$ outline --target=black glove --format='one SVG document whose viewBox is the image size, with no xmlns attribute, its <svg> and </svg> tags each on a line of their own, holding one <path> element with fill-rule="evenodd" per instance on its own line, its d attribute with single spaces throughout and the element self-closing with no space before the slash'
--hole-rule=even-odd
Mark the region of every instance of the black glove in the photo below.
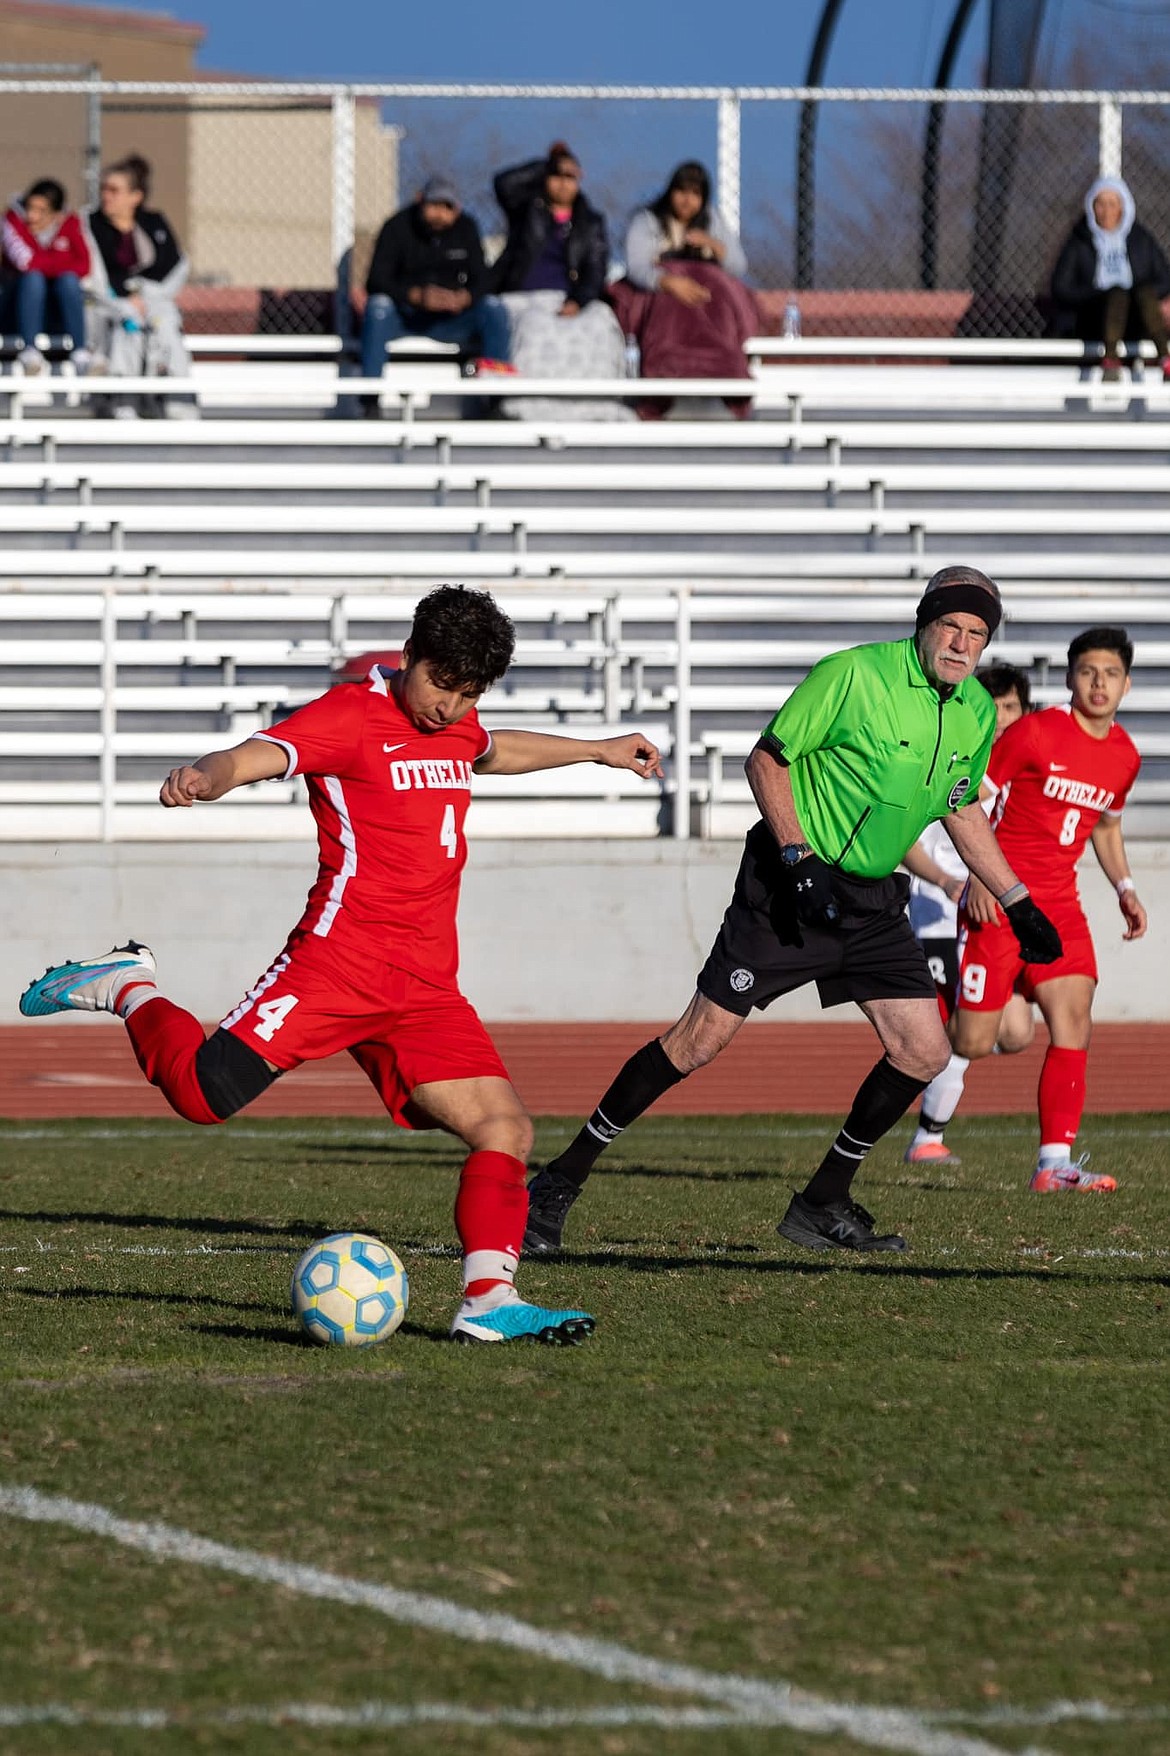
<svg viewBox="0 0 1170 1756">
<path fill-rule="evenodd" d="M 1058 929 L 1028 895 L 1005 907 L 1004 911 L 1018 942 L 1022 958 L 1026 963 L 1045 964 L 1053 963 L 1061 957 L 1063 949 Z"/>
<path fill-rule="evenodd" d="M 834 928 L 840 921 L 840 910 L 833 890 L 831 870 L 817 855 L 809 854 L 791 869 L 794 894 L 794 907 L 798 919 L 804 926 Z"/>
</svg>

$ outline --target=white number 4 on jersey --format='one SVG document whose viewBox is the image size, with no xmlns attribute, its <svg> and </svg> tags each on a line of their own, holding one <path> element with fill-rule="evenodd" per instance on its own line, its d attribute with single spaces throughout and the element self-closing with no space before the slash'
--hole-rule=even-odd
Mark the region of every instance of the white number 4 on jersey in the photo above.
<svg viewBox="0 0 1170 1756">
<path fill-rule="evenodd" d="M 440 843 L 446 850 L 448 859 L 453 859 L 457 856 L 458 844 L 458 833 L 456 825 L 455 808 L 452 804 L 448 804 L 444 811 L 439 837 Z"/>
<path fill-rule="evenodd" d="M 299 996 L 288 995 L 284 997 L 271 999 L 259 1004 L 256 1009 L 257 1016 L 262 1022 L 254 1027 L 253 1034 L 262 1041 L 270 1042 L 283 1025 L 289 1013 L 298 1003 Z"/>
</svg>

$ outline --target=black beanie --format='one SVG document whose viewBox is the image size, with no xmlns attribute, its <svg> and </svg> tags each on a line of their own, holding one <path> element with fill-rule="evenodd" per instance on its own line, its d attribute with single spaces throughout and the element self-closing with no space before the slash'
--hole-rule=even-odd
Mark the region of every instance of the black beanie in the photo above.
<svg viewBox="0 0 1170 1756">
<path fill-rule="evenodd" d="M 975 615 L 987 625 L 989 638 L 994 635 L 1002 619 L 1002 606 L 998 589 L 994 582 L 975 568 L 957 566 L 940 569 L 929 580 L 916 611 L 916 630 L 920 630 L 943 615 L 959 612 Z"/>
</svg>

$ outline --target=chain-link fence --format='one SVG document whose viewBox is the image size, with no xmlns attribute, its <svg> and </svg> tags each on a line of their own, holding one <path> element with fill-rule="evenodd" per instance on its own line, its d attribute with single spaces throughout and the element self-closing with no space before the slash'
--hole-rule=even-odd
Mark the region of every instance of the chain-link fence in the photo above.
<svg viewBox="0 0 1170 1756">
<path fill-rule="evenodd" d="M 1042 330 L 1047 285 L 1060 244 L 1081 211 L 1085 190 L 1098 172 L 1125 173 L 1144 224 L 1170 242 L 1170 93 L 809 91 L 797 89 L 263 85 L 208 81 L 188 86 L 22 78 L 0 81 L 0 167 L 8 189 L 48 173 L 80 188 L 86 164 L 138 149 L 156 164 L 155 196 L 183 237 L 194 266 L 186 310 L 192 330 L 330 331 L 349 288 L 360 290 L 380 222 L 439 170 L 453 179 L 487 239 L 498 241 L 503 222 L 491 191 L 494 173 L 564 140 L 583 161 L 585 194 L 607 215 L 616 266 L 632 212 L 663 188 L 675 163 L 693 157 L 710 166 L 721 209 L 741 229 L 765 331 L 779 327 L 784 305 L 796 295 L 806 333 L 1027 335 Z"/>
<path fill-rule="evenodd" d="M 62 182 L 72 203 L 81 205 L 96 198 L 101 106 L 96 68 L 62 63 L 30 67 L 26 64 L 0 63 L 0 193 L 6 202 L 40 178 L 51 176 Z M 42 79 L 68 81 L 66 90 L 41 89 L 33 92 L 21 88 L 34 72 Z"/>
</svg>

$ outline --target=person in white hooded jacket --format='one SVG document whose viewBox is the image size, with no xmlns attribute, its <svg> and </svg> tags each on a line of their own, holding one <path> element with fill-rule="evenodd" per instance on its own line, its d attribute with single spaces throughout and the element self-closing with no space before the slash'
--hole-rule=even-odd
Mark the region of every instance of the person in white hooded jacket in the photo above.
<svg viewBox="0 0 1170 1756">
<path fill-rule="evenodd" d="M 189 377 L 191 360 L 185 345 L 177 299 L 190 273 L 190 263 L 163 214 L 146 208 L 150 184 L 150 166 L 134 154 L 103 171 L 99 206 L 85 215 L 86 236 L 90 247 L 91 269 L 85 283 L 91 349 L 117 377 L 153 376 L 176 378 Z M 169 398 L 164 404 L 166 414 L 190 415 L 198 412 L 192 404 Z M 140 412 L 133 403 L 118 403 L 114 414 L 127 418 Z"/>
<path fill-rule="evenodd" d="M 1134 197 L 1121 178 L 1100 178 L 1085 195 L 1083 216 L 1074 226 L 1059 255 L 1052 277 L 1050 335 L 1101 342 L 1104 349 L 1103 374 L 1112 380 L 1120 376 L 1119 346 L 1149 338 L 1154 343 L 1164 376 L 1170 378 L 1170 342 L 1160 302 L 1170 294 L 1170 264 L 1156 238 L 1137 218 Z"/>
</svg>

